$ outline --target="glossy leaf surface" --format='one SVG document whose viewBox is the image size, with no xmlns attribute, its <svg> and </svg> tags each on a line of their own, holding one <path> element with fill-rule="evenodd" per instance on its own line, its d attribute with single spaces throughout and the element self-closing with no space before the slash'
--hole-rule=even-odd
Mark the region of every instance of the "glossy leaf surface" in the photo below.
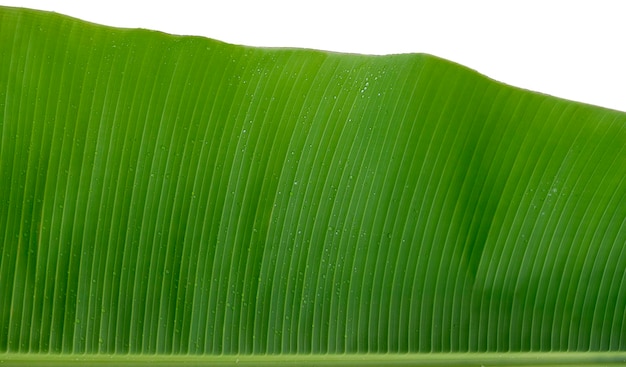
<svg viewBox="0 0 626 367">
<path fill-rule="evenodd" d="M 363 358 L 384 353 L 392 360 L 430 358 L 428 352 L 466 352 L 477 357 L 499 352 L 607 352 L 591 354 L 612 361 L 625 357 L 626 341 L 626 114 L 509 87 L 451 62 L 423 54 L 372 56 L 292 49 L 266 49 L 231 45 L 204 38 L 173 36 L 150 31 L 104 27 L 51 13 L 0 7 L 0 349 L 8 362 L 45 352 L 63 356 L 125 354 L 204 356 L 247 355 L 248 361 L 277 354 L 301 357 L 342 354 Z"/>
</svg>

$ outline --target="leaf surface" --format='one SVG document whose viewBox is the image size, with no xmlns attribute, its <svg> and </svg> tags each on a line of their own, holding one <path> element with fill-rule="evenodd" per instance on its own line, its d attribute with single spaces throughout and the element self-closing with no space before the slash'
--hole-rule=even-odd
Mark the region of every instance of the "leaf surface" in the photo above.
<svg viewBox="0 0 626 367">
<path fill-rule="evenodd" d="M 558 362 L 584 351 L 584 359 L 602 364 L 625 359 L 626 344 L 626 114 L 502 85 L 458 64 L 424 54 L 373 56 L 295 49 L 268 49 L 231 45 L 204 38 L 173 36 L 151 31 L 103 27 L 52 13 L 2 7 L 0 13 L 0 348 L 0 360 L 33 362 L 44 353 L 55 358 L 136 356 L 137 363 L 161 356 L 175 363 L 241 356 L 251 363 L 336 363 L 361 361 L 409 363 L 449 357 L 452 364 L 464 359 L 546 355 Z"/>
</svg>

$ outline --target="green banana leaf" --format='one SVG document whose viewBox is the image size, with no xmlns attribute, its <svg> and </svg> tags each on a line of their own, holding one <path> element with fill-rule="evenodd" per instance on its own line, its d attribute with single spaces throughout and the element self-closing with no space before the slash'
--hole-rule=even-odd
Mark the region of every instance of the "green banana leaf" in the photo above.
<svg viewBox="0 0 626 367">
<path fill-rule="evenodd" d="M 455 63 L 425 54 L 373 56 L 295 49 L 273 49 L 236 46 L 201 37 L 173 36 L 152 31 L 101 26 L 46 12 L 0 6 L 0 363 L 60 365 L 71 363 L 321 365 L 445 364 L 605 364 L 626 362 L 626 114 L 503 85 Z"/>
</svg>

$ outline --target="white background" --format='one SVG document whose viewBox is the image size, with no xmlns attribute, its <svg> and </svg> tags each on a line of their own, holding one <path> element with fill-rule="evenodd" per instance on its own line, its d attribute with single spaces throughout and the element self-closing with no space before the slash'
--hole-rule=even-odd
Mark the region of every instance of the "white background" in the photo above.
<svg viewBox="0 0 626 367">
<path fill-rule="evenodd" d="M 465 65 L 505 83 L 565 98 L 626 111 L 626 2 L 602 0 L 585 1 L 537 0 L 511 1 L 453 1 L 449 0 L 417 1 L 388 0 L 370 1 L 315 0 L 311 1 L 243 0 L 196 1 L 188 0 L 160 1 L 115 0 L 87 1 L 53 0 L 0 0 L 0 4 L 54 11 L 98 23 L 114 26 L 155 29 L 170 33 L 200 35 L 232 43 L 256 46 L 299 47 L 358 53 L 377 54 L 420 52 L 430 53 Z"/>
</svg>

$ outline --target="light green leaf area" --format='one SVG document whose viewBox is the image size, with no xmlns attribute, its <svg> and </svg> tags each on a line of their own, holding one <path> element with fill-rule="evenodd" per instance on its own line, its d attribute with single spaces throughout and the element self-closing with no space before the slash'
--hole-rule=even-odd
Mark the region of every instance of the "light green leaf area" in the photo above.
<svg viewBox="0 0 626 367">
<path fill-rule="evenodd" d="M 199 37 L 173 36 L 151 31 L 103 27 L 52 13 L 5 7 L 0 9 L 0 361 L 65 363 L 76 358 L 135 363 L 234 362 L 311 364 L 458 363 L 466 359 L 528 364 L 544 355 L 553 363 L 568 360 L 607 363 L 626 359 L 626 113 L 568 101 L 504 85 L 454 63 L 424 54 L 371 56 L 296 49 L 272 49 L 237 46 Z"/>
</svg>

